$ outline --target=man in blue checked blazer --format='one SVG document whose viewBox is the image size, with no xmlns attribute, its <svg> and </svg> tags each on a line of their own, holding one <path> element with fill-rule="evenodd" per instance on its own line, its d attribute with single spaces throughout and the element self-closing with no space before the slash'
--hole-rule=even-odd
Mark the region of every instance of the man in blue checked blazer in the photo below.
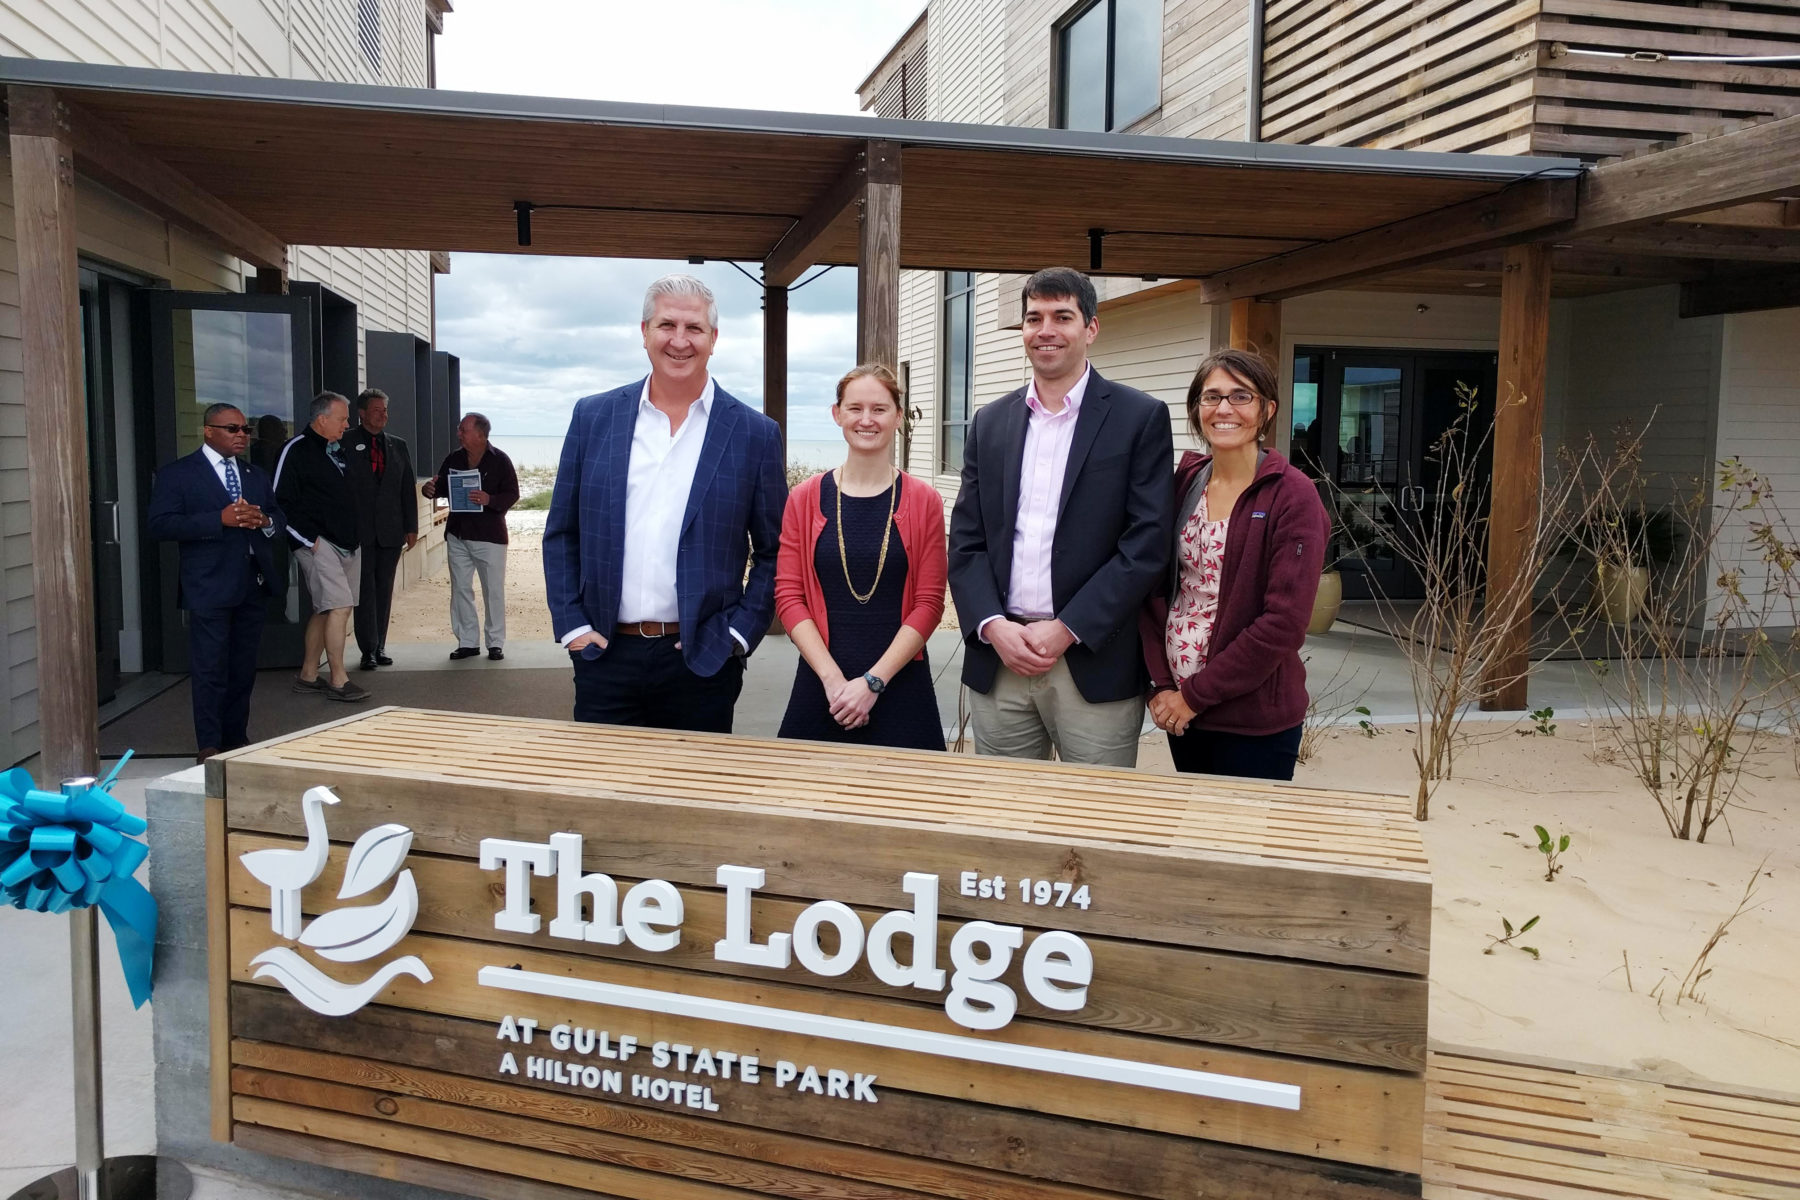
<svg viewBox="0 0 1800 1200">
<path fill-rule="evenodd" d="M 575 676 L 575 720 L 730 733 L 746 660 L 772 622 L 775 566 L 786 488 L 782 439 L 775 423 L 718 388 L 706 368 L 717 339 L 717 305 L 707 285 L 688 275 L 670 275 L 652 282 L 646 294 L 641 328 L 651 370 L 647 379 L 578 400 L 565 442 L 543 541 L 547 594 L 555 635 L 570 653 Z"/>
<path fill-rule="evenodd" d="M 275 538 L 284 527 L 268 476 L 244 459 L 252 429 L 244 414 L 231 404 L 215 403 L 202 413 L 202 448 L 165 466 L 155 474 L 148 511 L 147 526 L 152 538 L 179 543 L 179 606 L 187 612 L 192 702 L 198 760 L 249 744 L 247 724 L 267 601 L 286 594 L 285 563 L 277 563 Z"/>
</svg>

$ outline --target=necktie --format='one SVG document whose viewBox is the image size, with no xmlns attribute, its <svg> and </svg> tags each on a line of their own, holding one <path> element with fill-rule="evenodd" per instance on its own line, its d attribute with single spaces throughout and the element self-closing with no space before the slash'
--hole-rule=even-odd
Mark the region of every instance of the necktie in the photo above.
<svg viewBox="0 0 1800 1200">
<path fill-rule="evenodd" d="M 228 458 L 223 460 L 225 486 L 230 500 L 234 503 L 241 499 L 242 491 L 239 476 L 233 459 Z"/>
</svg>

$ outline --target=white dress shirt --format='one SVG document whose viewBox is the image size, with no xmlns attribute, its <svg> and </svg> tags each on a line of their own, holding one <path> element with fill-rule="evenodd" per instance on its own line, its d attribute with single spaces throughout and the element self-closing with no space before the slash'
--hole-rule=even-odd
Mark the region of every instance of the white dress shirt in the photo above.
<svg viewBox="0 0 1800 1200">
<path fill-rule="evenodd" d="M 647 376 L 639 401 L 628 468 L 622 587 L 617 619 L 620 624 L 646 622 L 676 623 L 679 619 L 677 584 L 679 540 L 716 389 L 710 376 L 678 429 L 671 433 L 669 418 L 651 403 L 651 379 Z M 584 625 L 570 631 L 560 640 L 565 645 L 593 629 Z M 735 630 L 729 632 L 745 650 L 748 642 Z"/>
<path fill-rule="evenodd" d="M 1052 586 L 1051 562 L 1064 478 L 1078 415 L 1092 372 L 1091 365 L 1070 389 L 1060 410 L 1052 414 L 1039 399 L 1034 378 L 1027 390 L 1028 421 L 1023 446 L 1019 500 L 1013 537 L 1010 579 L 1004 599 L 1006 613 L 1031 620 L 1055 616 Z M 991 614 L 978 623 L 977 632 L 984 642 L 986 627 L 1004 614 Z"/>
<path fill-rule="evenodd" d="M 204 442 L 201 448 L 207 460 L 212 467 L 221 486 L 229 495 L 231 490 L 226 477 L 225 458 Z M 243 467 L 235 467 L 239 481 L 239 498 L 243 498 Z M 272 525 L 262 527 L 265 537 L 272 537 L 274 531 Z"/>
<path fill-rule="evenodd" d="M 630 457 L 627 488 L 623 580 L 618 616 L 620 623 L 652 621 L 673 623 L 678 620 L 677 567 L 679 538 L 716 389 L 710 377 L 677 430 L 671 433 L 669 418 L 650 401 L 651 380 L 647 377 L 640 397 Z"/>
</svg>

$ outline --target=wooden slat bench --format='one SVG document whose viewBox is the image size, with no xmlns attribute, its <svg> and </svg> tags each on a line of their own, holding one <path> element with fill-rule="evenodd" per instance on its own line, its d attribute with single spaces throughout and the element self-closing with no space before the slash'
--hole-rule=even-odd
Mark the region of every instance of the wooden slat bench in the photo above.
<svg viewBox="0 0 1800 1200">
<path fill-rule="evenodd" d="M 1573 1200 L 1626 1197 L 1636 1200 L 1699 1200 L 1716 1197 L 1792 1200 L 1800 1195 L 1800 1103 L 1733 1094 L 1721 1091 L 1433 1051 L 1428 1064 L 1424 1194 L 1427 1200 Z"/>
<path fill-rule="evenodd" d="M 1423 847 L 1404 798 L 966 757 L 386 708 L 209 761 L 215 1135 L 250 1148 L 475 1194 L 539 1200 L 585 1193 L 706 1200 L 773 1195 L 851 1200 L 1261 1197 L 1270 1200 L 1368 1200 L 1420 1194 L 1431 899 Z M 1017 1016 L 999 1029 L 952 1024 L 945 989 L 891 983 L 862 957 L 837 975 L 728 961 L 714 953 L 729 931 L 721 863 L 766 870 L 751 907 L 755 938 L 789 928 L 821 899 L 870 931 L 884 912 L 913 910 L 900 882 L 907 872 L 937 876 L 937 963 L 952 968 L 952 936 L 971 921 L 1021 927 L 1024 945 L 1058 930 L 1092 954 L 1092 985 L 1074 1010 L 1040 1002 L 1022 981 L 1023 948 L 1000 979 L 1017 996 Z M 247 853 L 303 847 L 302 793 L 329 786 L 329 858 L 301 898 L 306 921 L 390 894 L 386 885 L 339 900 L 352 840 L 388 822 L 413 832 L 404 866 L 419 898 L 405 938 L 371 962 L 307 961 L 349 985 L 403 954 L 429 965 L 429 982 L 404 974 L 349 1016 L 321 1016 L 256 969 L 256 956 L 311 946 L 273 931 L 270 888 L 242 864 Z M 560 881 L 521 874 L 543 928 L 496 927 L 507 893 L 504 870 L 480 862 L 483 839 L 535 845 L 562 831 L 582 834 L 581 869 L 615 878 L 620 897 L 644 880 L 666 880 L 683 902 L 679 940 L 665 947 L 550 937 Z M 505 1070 L 502 1055 L 550 1055 L 543 1032 L 561 1024 L 635 1035 L 646 1051 L 624 1069 L 650 1076 L 652 1041 L 759 1055 L 762 1081 L 706 1077 L 708 1108 Z M 875 1075 L 875 1103 L 772 1086 L 778 1059 Z M 1298 1107 L 1128 1081 L 1112 1068 L 1279 1091 Z M 1083 903 L 1023 904 L 1018 879 L 1054 880 Z M 1012 881 L 1004 901 L 964 891 L 963 872 Z M 506 1040 L 511 1017 L 538 1022 L 533 1047 Z M 777 1014 L 767 1026 L 702 1014 Z M 1046 1074 L 1048 1061 L 1102 1065 Z"/>
</svg>

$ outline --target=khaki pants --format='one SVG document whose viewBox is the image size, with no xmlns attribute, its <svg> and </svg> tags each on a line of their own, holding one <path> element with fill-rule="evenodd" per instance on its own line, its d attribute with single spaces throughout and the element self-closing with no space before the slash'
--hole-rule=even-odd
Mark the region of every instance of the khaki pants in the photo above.
<svg viewBox="0 0 1800 1200">
<path fill-rule="evenodd" d="M 1135 768 L 1145 708 L 1141 697 L 1095 704 L 1082 699 L 1063 658 L 1046 673 L 1035 677 L 1022 677 L 1002 665 L 988 694 L 970 691 L 975 747 L 978 754 L 1048 760 L 1053 746 L 1062 762 Z"/>
<path fill-rule="evenodd" d="M 479 577 L 482 589 L 486 646 L 503 648 L 506 634 L 504 593 L 507 546 L 503 544 L 462 539 L 453 535 L 446 535 L 446 546 L 451 585 L 451 624 L 458 646 L 479 649 L 482 644 L 473 593 L 475 577 Z"/>
</svg>

